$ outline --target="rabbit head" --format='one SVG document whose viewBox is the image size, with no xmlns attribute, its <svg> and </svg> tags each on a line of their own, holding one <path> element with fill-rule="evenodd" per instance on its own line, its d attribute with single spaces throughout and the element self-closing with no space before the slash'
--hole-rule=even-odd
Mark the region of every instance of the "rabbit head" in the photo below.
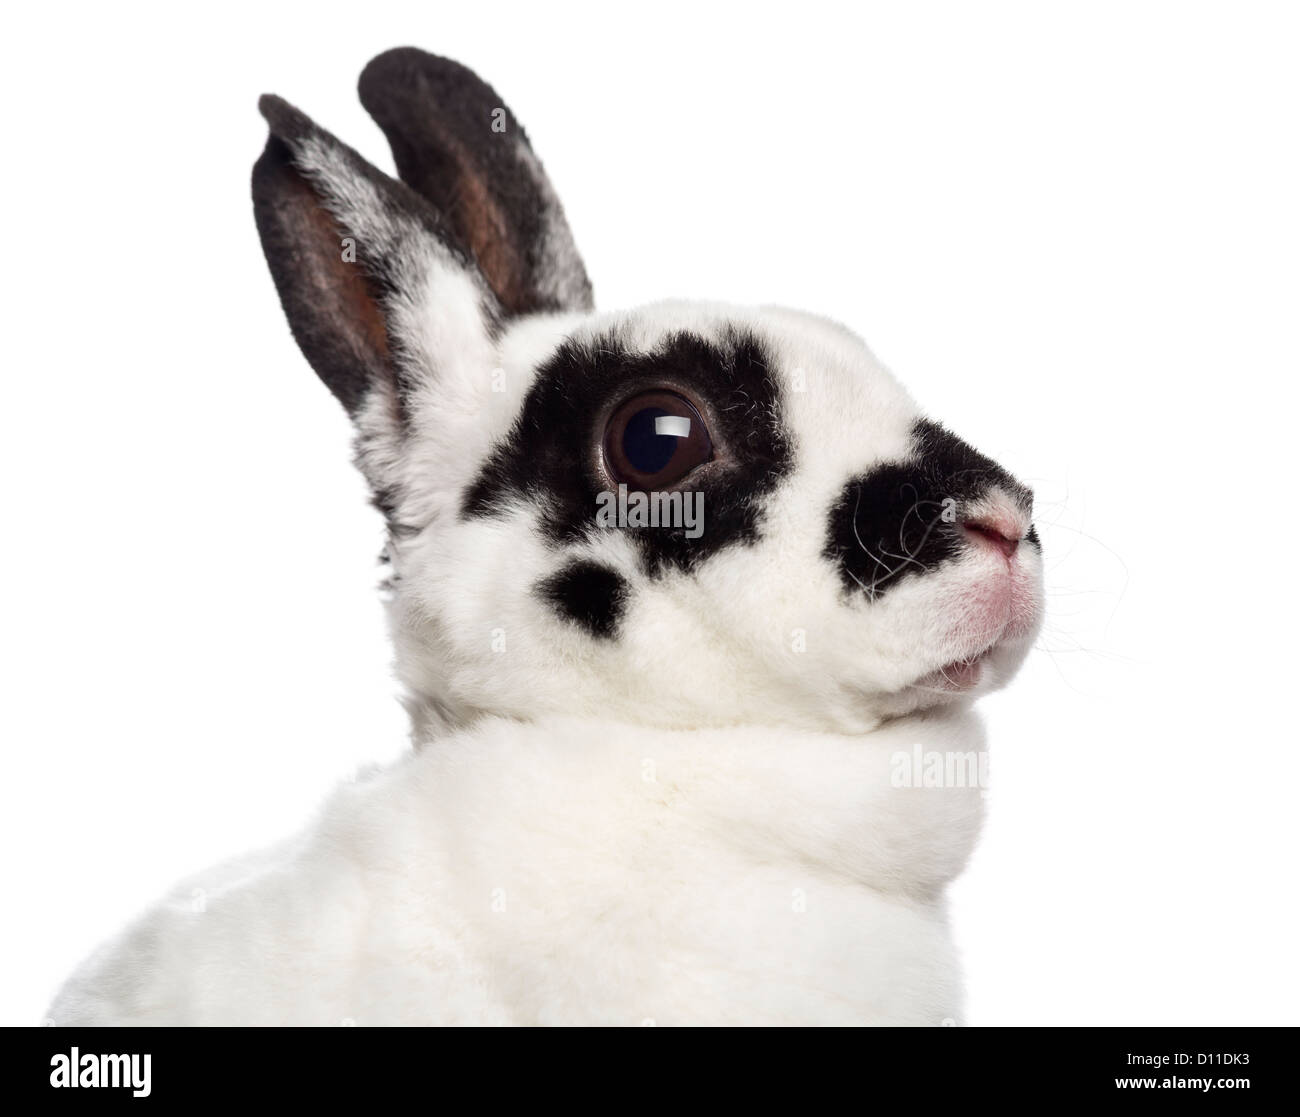
<svg viewBox="0 0 1300 1117">
<path fill-rule="evenodd" d="M 420 732 L 490 714 L 528 719 L 559 713 L 681 728 L 742 722 L 864 732 L 887 718 L 970 699 L 1005 682 L 1018 667 L 1040 623 L 1042 565 L 1028 488 L 928 417 L 853 333 L 830 321 L 792 310 L 675 302 L 596 314 L 590 284 L 559 203 L 521 127 L 493 90 L 460 64 L 405 48 L 374 59 L 361 76 L 360 98 L 389 139 L 399 179 L 385 175 L 278 97 L 261 100 L 271 135 L 252 176 L 257 227 L 286 314 L 304 355 L 355 420 L 357 461 L 389 526 L 390 606 L 398 666 Z"/>
</svg>

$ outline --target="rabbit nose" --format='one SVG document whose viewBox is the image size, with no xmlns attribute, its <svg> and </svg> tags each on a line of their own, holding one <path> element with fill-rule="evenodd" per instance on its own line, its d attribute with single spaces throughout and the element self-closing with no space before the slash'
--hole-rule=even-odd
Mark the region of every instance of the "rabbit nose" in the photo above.
<svg viewBox="0 0 1300 1117">
<path fill-rule="evenodd" d="M 966 522 L 964 527 L 968 535 L 978 542 L 992 545 L 999 549 L 1007 558 L 1011 558 L 1015 553 L 1020 541 L 1020 537 L 1010 537 L 997 528 L 979 522 Z"/>
<path fill-rule="evenodd" d="M 1010 560 L 1014 556 L 1028 529 L 1028 518 L 1008 501 L 997 499 L 982 503 L 976 508 L 969 511 L 961 523 L 967 537 L 977 545 L 994 547 Z"/>
</svg>

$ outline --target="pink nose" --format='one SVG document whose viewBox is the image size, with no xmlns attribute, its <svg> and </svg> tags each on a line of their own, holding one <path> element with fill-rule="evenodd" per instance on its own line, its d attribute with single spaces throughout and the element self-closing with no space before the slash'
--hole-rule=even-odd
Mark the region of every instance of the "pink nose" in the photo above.
<svg viewBox="0 0 1300 1117">
<path fill-rule="evenodd" d="M 1023 534 L 1019 525 L 1012 517 L 988 516 L 965 521 L 963 526 L 969 539 L 980 545 L 993 546 L 1009 559 L 1015 554 Z"/>
</svg>

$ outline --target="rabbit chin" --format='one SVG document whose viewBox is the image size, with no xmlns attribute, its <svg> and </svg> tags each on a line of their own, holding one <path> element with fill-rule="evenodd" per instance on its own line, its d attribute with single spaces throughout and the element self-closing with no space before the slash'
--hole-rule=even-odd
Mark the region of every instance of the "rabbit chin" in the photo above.
<svg viewBox="0 0 1300 1117">
<path fill-rule="evenodd" d="M 998 690 L 1008 684 L 1018 671 L 1032 646 L 1033 638 L 1031 634 L 1027 636 L 1007 637 L 976 653 L 943 664 L 897 691 L 874 697 L 874 703 L 887 720 L 947 705 L 969 705 L 981 696 Z"/>
<path fill-rule="evenodd" d="M 1041 560 L 1037 551 L 1005 560 L 975 551 L 950 572 L 938 576 L 938 586 L 927 586 L 923 578 L 916 582 L 917 593 L 933 597 L 928 609 L 913 609 L 943 619 L 950 634 L 939 650 L 931 652 L 930 665 L 899 687 L 873 697 L 876 707 L 892 718 L 946 704 L 969 703 L 1006 685 L 1015 676 L 1033 644 L 1043 620 Z"/>
</svg>

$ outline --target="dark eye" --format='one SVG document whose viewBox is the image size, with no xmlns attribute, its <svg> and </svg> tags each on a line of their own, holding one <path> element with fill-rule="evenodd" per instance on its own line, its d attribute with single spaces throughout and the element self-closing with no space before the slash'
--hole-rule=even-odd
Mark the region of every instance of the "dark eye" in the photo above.
<svg viewBox="0 0 1300 1117">
<path fill-rule="evenodd" d="M 640 393 L 620 405 L 609 418 L 604 435 L 603 448 L 606 467 L 614 480 L 635 490 L 654 491 L 673 485 L 713 456 L 712 441 L 698 410 L 684 397 L 666 389 Z"/>
</svg>

